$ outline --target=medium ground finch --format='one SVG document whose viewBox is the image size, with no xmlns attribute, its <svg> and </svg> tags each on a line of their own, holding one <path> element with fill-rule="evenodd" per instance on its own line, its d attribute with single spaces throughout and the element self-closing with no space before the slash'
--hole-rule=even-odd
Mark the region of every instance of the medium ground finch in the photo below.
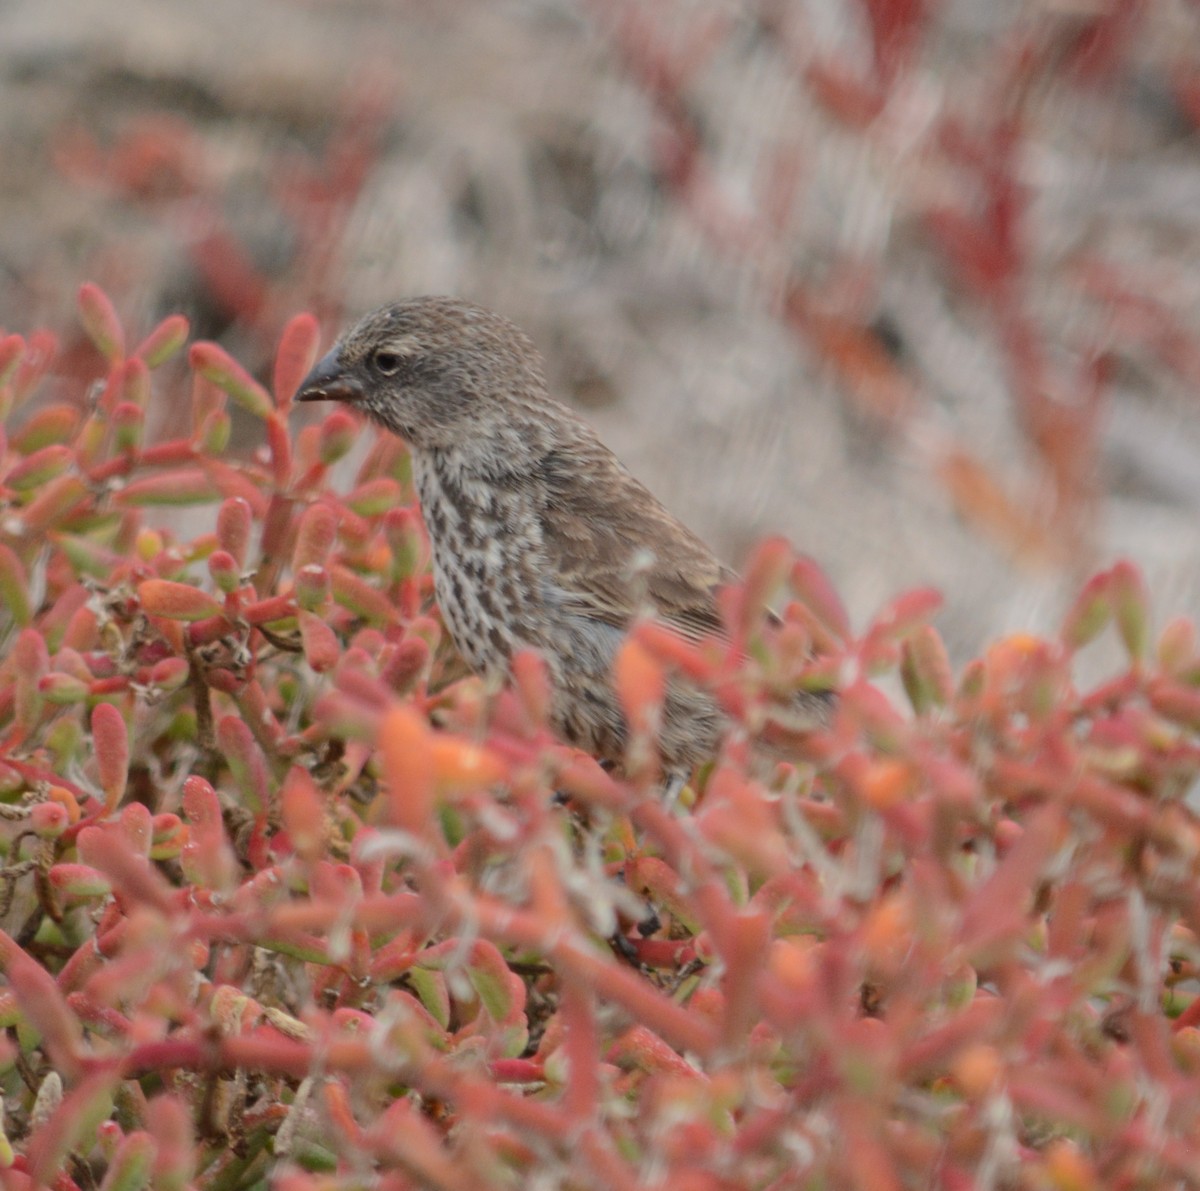
<svg viewBox="0 0 1200 1191">
<path fill-rule="evenodd" d="M 548 393 L 539 352 L 525 333 L 498 314 L 450 297 L 426 297 L 390 305 L 367 315 L 316 365 L 299 389 L 298 401 L 346 401 L 406 441 L 411 451 L 415 484 L 432 549 L 436 597 L 447 628 L 469 667 L 483 676 L 502 676 L 514 651 L 532 648 L 544 657 L 554 686 L 553 727 L 569 742 L 617 765 L 624 759 L 628 732 L 612 681 L 613 660 L 629 626 L 646 614 L 691 639 L 723 632 L 715 597 L 717 586 L 733 578 L 706 546 L 630 474 L 587 424 Z M 711 696 L 684 681 L 671 680 L 666 693 L 659 746 L 665 771 L 678 777 L 713 755 L 726 722 Z M 796 697 L 819 720 L 826 702 L 817 694 Z"/>
</svg>

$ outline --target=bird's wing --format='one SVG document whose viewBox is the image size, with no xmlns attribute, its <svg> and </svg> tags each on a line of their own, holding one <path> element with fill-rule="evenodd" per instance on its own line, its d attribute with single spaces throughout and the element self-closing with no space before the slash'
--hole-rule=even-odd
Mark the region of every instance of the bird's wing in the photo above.
<svg viewBox="0 0 1200 1191">
<path fill-rule="evenodd" d="M 565 449 L 551 451 L 541 460 L 543 545 L 566 604 L 573 611 L 621 629 L 646 610 L 691 640 L 724 632 L 715 597 L 716 588 L 734 576 L 718 562 L 706 545 L 667 511 L 649 491 L 628 473 L 612 453 L 590 434 L 584 434 Z"/>
</svg>

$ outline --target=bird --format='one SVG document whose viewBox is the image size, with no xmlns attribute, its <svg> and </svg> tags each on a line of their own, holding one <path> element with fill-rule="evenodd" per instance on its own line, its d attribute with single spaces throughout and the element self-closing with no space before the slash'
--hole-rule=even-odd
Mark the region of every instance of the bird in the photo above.
<svg viewBox="0 0 1200 1191">
<path fill-rule="evenodd" d="M 414 485 L 431 546 L 435 598 L 449 635 L 471 671 L 502 683 L 515 653 L 532 649 L 543 657 L 551 679 L 551 726 L 562 739 L 616 769 L 624 764 L 631 733 L 613 682 L 613 662 L 632 625 L 648 615 L 691 642 L 725 634 L 716 593 L 737 576 L 626 468 L 585 420 L 550 394 L 541 355 L 528 335 L 504 316 L 454 296 L 425 296 L 388 304 L 364 316 L 317 362 L 297 390 L 296 400 L 344 402 L 405 441 L 411 456 Z M 678 782 L 716 754 L 729 722 L 712 694 L 679 677 L 670 678 L 662 705 L 658 749 L 664 774 Z M 828 700 L 819 692 L 802 692 L 795 700 L 816 726 L 827 717 Z"/>
</svg>

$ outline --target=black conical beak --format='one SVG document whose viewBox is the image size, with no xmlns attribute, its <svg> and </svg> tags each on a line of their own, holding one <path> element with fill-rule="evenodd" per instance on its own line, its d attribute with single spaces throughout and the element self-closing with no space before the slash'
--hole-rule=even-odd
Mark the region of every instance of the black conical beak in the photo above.
<svg viewBox="0 0 1200 1191">
<path fill-rule="evenodd" d="M 304 379 L 296 393 L 295 400 L 301 402 L 330 400 L 355 403 L 363 396 L 363 390 L 360 382 L 343 368 L 339 358 L 339 350 L 335 347 L 318 362 Z"/>
</svg>

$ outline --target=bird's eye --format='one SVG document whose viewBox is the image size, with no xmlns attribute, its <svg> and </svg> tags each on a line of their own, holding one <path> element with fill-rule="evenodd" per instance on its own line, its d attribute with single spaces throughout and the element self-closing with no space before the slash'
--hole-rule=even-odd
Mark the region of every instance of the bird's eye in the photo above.
<svg viewBox="0 0 1200 1191">
<path fill-rule="evenodd" d="M 381 350 L 374 353 L 373 362 L 375 367 L 382 375 L 391 376 L 397 373 L 402 365 L 402 358 L 399 354 L 385 350 Z"/>
</svg>

